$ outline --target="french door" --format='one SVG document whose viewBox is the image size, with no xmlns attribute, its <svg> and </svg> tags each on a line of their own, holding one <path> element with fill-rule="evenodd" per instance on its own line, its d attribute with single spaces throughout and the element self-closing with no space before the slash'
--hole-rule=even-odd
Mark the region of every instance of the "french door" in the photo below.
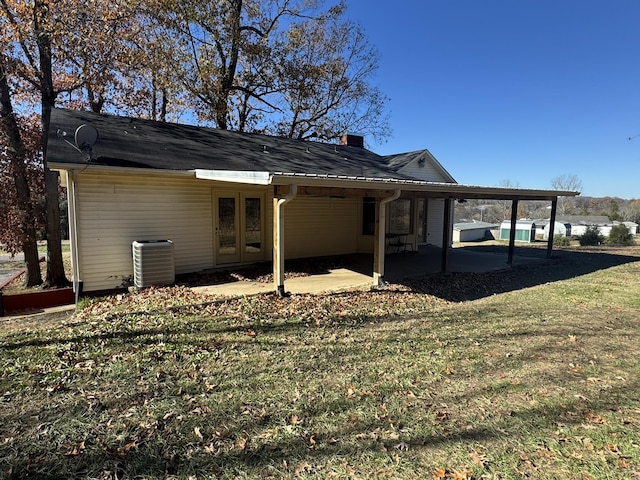
<svg viewBox="0 0 640 480">
<path fill-rule="evenodd" d="M 263 260 L 265 248 L 264 229 L 264 201 L 263 196 L 237 193 L 217 193 L 214 198 L 216 264 L 223 264 L 237 263 Z"/>
</svg>

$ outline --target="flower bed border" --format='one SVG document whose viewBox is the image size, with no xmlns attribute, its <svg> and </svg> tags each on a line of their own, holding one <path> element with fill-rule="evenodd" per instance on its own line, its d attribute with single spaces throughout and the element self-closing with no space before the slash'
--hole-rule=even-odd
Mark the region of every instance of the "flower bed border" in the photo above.
<svg viewBox="0 0 640 480">
<path fill-rule="evenodd" d="M 74 293 L 72 288 L 62 288 L 58 289 L 44 290 L 40 291 L 16 294 L 4 295 L 0 292 L 0 315 L 4 315 L 15 312 L 32 310 L 65 305 L 70 305 L 74 303 L 75 299 Z"/>
</svg>

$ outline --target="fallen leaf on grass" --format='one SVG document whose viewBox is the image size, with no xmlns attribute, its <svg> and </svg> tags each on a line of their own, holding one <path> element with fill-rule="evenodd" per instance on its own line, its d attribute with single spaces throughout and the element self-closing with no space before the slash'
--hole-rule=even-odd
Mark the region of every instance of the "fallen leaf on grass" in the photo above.
<svg viewBox="0 0 640 480">
<path fill-rule="evenodd" d="M 303 473 L 311 471 L 312 467 L 309 463 L 304 462 L 299 464 L 298 464 L 294 470 L 294 475 L 299 476 Z"/>
<path fill-rule="evenodd" d="M 85 441 L 81 441 L 76 443 L 65 453 L 65 456 L 77 456 L 81 454 L 82 454 L 85 449 Z"/>
<path fill-rule="evenodd" d="M 485 468 L 487 461 L 486 455 L 476 452 L 472 452 L 470 455 L 473 462 L 477 465 L 483 468 Z"/>
<path fill-rule="evenodd" d="M 434 472 L 433 479 L 436 480 L 446 478 L 446 470 L 441 468 L 436 468 Z"/>
<path fill-rule="evenodd" d="M 246 448 L 248 442 L 248 438 L 244 437 L 240 437 L 236 442 L 236 446 L 239 450 L 244 451 Z"/>
<path fill-rule="evenodd" d="M 455 470 L 451 473 L 450 477 L 454 479 L 455 480 L 471 480 L 472 478 L 472 472 L 469 470 L 463 469 L 465 470 Z"/>
<path fill-rule="evenodd" d="M 607 424 L 607 420 L 601 416 L 596 414 L 593 412 L 588 412 L 585 414 L 585 418 L 592 423 L 602 425 Z"/>
</svg>

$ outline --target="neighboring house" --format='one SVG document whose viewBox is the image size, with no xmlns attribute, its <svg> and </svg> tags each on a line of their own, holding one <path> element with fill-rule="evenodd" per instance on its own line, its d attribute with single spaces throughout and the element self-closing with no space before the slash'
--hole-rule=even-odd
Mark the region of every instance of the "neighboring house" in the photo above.
<svg viewBox="0 0 640 480">
<path fill-rule="evenodd" d="M 601 215 L 581 216 L 574 215 L 570 216 L 562 216 L 557 218 L 560 221 L 566 222 L 571 224 L 571 235 L 575 237 L 583 235 L 589 227 L 596 227 L 603 236 L 608 237 L 612 227 L 621 223 L 626 225 L 632 235 L 636 235 L 638 225 L 633 222 L 624 222 L 612 221 L 605 215 Z"/>
<path fill-rule="evenodd" d="M 606 215 L 565 215 L 557 217 L 557 221 L 564 223 L 569 223 L 571 226 L 571 235 L 575 237 L 583 235 L 586 231 L 588 227 L 600 227 L 611 223 L 609 219 Z"/>
<path fill-rule="evenodd" d="M 636 235 L 638 226 L 635 222 L 626 222 L 610 221 L 608 217 L 603 215 L 578 216 L 578 215 L 558 216 L 554 228 L 554 235 L 560 235 L 568 237 L 578 237 L 584 235 L 588 227 L 595 227 L 605 237 L 609 236 L 612 227 L 621 223 L 625 224 L 632 235 Z M 548 239 L 550 219 L 539 219 L 535 220 L 538 236 L 541 236 L 544 240 Z"/>
<path fill-rule="evenodd" d="M 479 221 L 473 221 L 469 222 L 465 222 L 455 223 L 453 226 L 453 242 L 469 242 L 481 240 L 489 238 L 493 238 L 490 231 L 498 228 L 498 225 Z"/>
<path fill-rule="evenodd" d="M 637 231 L 637 227 L 638 225 L 633 222 L 624 222 L 614 221 L 603 225 L 598 225 L 597 227 L 601 234 L 605 237 L 609 236 L 613 227 L 617 225 L 624 224 L 628 228 L 631 235 L 636 235 Z"/>
<path fill-rule="evenodd" d="M 273 260 L 275 290 L 284 294 L 284 259 L 355 253 L 373 254 L 373 284 L 383 283 L 386 244 L 389 233 L 403 235 L 411 250 L 427 243 L 443 247 L 443 270 L 451 237 L 453 200 L 467 198 L 557 201 L 558 195 L 573 196 L 575 192 L 460 185 L 427 150 L 385 157 L 363 148 L 363 138 L 346 135 L 340 145 L 305 141 L 75 111 L 55 109 L 52 114 L 47 161 L 50 168 L 59 171 L 68 195 L 71 252 L 74 288 L 77 293 L 116 289 L 133 280 L 132 249 L 133 241 L 171 240 L 176 274 Z M 98 139 L 92 149 L 80 138 L 88 131 L 98 132 Z"/>
<path fill-rule="evenodd" d="M 628 228 L 631 235 L 637 235 L 638 231 L 638 224 L 634 222 L 626 221 L 625 222 L 621 222 Z"/>
</svg>

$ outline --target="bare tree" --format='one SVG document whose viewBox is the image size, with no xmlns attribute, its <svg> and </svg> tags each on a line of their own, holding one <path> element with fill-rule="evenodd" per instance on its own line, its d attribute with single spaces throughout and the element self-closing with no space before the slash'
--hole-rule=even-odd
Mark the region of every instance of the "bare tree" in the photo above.
<svg viewBox="0 0 640 480">
<path fill-rule="evenodd" d="M 203 2 L 196 0 L 166 0 L 154 20 L 179 47 L 171 61 L 182 88 L 188 92 L 199 121 L 213 123 L 217 128 L 270 133 L 295 138 L 333 139 L 348 130 L 383 138 L 389 134 L 388 121 L 384 111 L 386 97 L 370 83 L 377 67 L 377 52 L 368 44 L 359 26 L 343 19 L 346 9 L 345 1 L 323 11 L 323 0 L 222 0 L 215 2 Z"/>
<path fill-rule="evenodd" d="M 555 190 L 572 191 L 579 192 L 582 190 L 583 186 L 581 179 L 575 174 L 564 174 L 554 177 L 551 181 L 551 187 Z M 567 215 L 567 204 L 566 197 L 560 196 L 558 199 L 558 213 L 561 215 Z"/>
<path fill-rule="evenodd" d="M 370 83 L 378 67 L 378 53 L 369 43 L 358 25 L 342 19 L 343 9 L 334 9 L 326 15 L 292 24 L 283 37 L 282 47 L 277 50 L 276 57 L 278 90 L 280 94 L 277 103 L 282 113 L 269 129 L 273 133 L 291 138 L 317 138 L 323 140 L 334 139 L 346 131 L 351 131 L 381 139 L 388 135 L 389 131 L 384 113 L 386 97 Z"/>
</svg>

